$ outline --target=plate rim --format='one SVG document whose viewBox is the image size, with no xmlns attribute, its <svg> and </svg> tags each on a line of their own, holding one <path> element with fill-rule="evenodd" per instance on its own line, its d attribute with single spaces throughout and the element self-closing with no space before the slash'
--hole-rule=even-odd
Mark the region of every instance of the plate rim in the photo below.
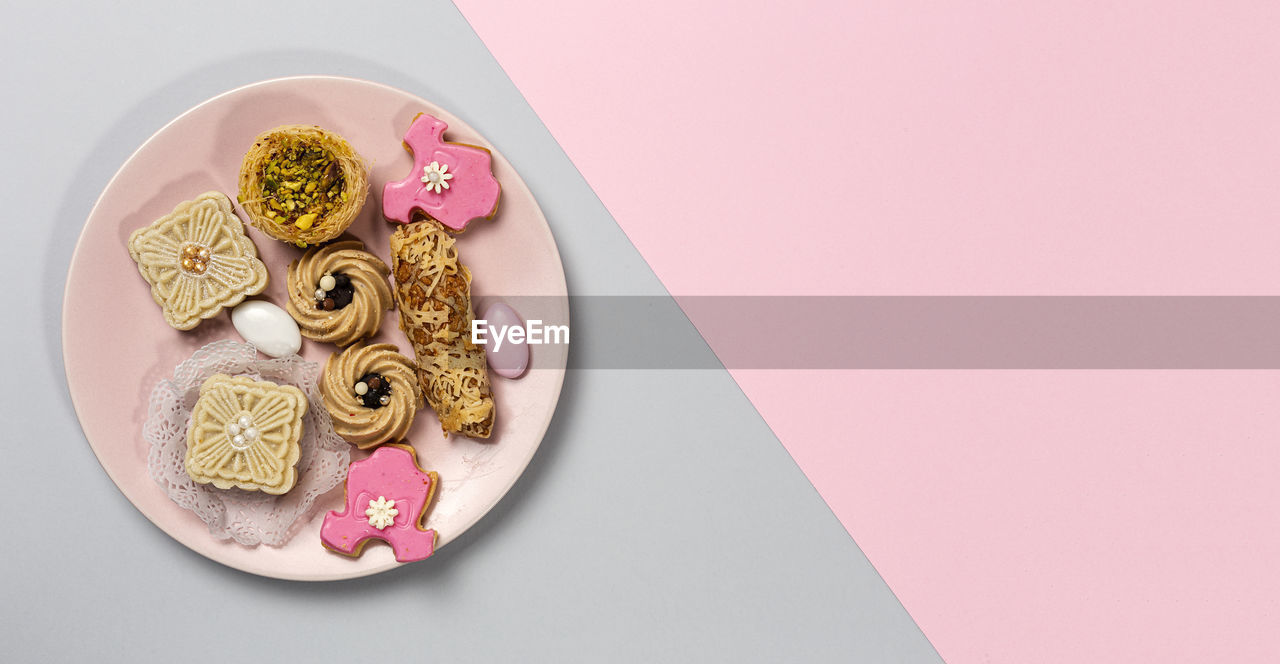
<svg viewBox="0 0 1280 664">
<path fill-rule="evenodd" d="M 449 111 L 415 93 L 382 82 L 356 77 L 325 74 L 306 74 L 269 78 L 241 85 L 221 92 L 201 101 L 176 115 L 142 141 L 118 167 L 99 193 L 90 209 L 78 234 L 67 268 L 59 313 L 64 382 L 84 441 L 115 488 L 145 519 L 167 536 L 203 558 L 237 571 L 266 578 L 312 582 L 338 581 L 375 575 L 412 564 L 393 561 L 381 566 L 354 570 L 349 574 L 312 575 L 268 572 L 258 568 L 242 567 L 214 557 L 190 544 L 186 539 L 169 531 L 138 505 L 122 487 L 120 482 L 104 462 L 85 428 L 75 390 L 71 388 L 71 373 L 68 361 L 67 299 L 71 289 L 72 277 L 80 260 L 89 221 L 95 216 L 105 197 L 122 174 L 151 143 L 182 119 L 221 99 L 253 88 L 320 80 L 374 86 L 403 95 L 432 107 L 440 108 L 492 145 L 489 139 Z M 522 477 L 540 448 L 559 408 L 568 361 L 568 342 L 563 357 L 564 365 L 556 368 L 557 375 L 552 392 L 552 406 L 528 455 L 519 462 L 520 469 L 487 506 L 457 532 L 456 539 L 472 528 L 499 504 Z M 493 152 L 511 168 L 519 185 L 533 202 L 538 218 L 548 230 L 565 300 L 565 325 L 571 325 L 567 280 L 562 257 L 553 232 L 535 196 L 508 158 L 494 146 Z M 443 548 L 447 543 L 436 547 L 436 552 Z"/>
</svg>

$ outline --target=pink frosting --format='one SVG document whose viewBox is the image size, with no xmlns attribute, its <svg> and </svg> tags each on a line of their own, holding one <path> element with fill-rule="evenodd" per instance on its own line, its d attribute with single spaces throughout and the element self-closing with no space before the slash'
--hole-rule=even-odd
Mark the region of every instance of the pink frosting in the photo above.
<svg viewBox="0 0 1280 664">
<path fill-rule="evenodd" d="M 381 539 L 392 547 L 397 561 L 410 562 L 427 558 L 435 551 L 436 531 L 421 527 L 420 519 L 437 486 L 438 478 L 436 472 L 427 472 L 418 467 L 412 448 L 400 445 L 383 445 L 368 458 L 351 464 L 347 477 L 345 510 L 341 512 L 329 511 L 324 518 L 320 533 L 322 545 L 334 551 L 349 556 L 359 556 L 363 546 L 369 539 Z M 380 530 L 371 524 L 366 512 L 370 503 L 380 498 L 393 502 L 397 513 L 392 524 Z"/>
<path fill-rule="evenodd" d="M 404 223 L 412 223 L 415 210 L 424 213 L 453 231 L 462 231 L 473 219 L 493 217 L 502 189 L 491 171 L 491 155 L 487 149 L 468 145 L 444 142 L 443 135 L 448 125 L 438 118 L 422 113 L 413 122 L 404 137 L 404 142 L 414 155 L 414 167 L 404 180 L 386 183 L 383 194 L 383 215 L 389 220 Z M 447 180 L 448 187 L 437 191 L 423 183 L 424 170 L 434 162 L 445 168 L 452 178 Z"/>
</svg>

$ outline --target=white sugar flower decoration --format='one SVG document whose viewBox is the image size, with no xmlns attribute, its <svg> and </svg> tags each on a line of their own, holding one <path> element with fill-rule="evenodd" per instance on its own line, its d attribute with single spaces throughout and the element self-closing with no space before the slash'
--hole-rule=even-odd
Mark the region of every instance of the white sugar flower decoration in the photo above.
<svg viewBox="0 0 1280 664">
<path fill-rule="evenodd" d="M 438 161 L 434 161 L 424 167 L 424 173 L 421 179 L 427 190 L 432 190 L 437 194 L 441 193 L 442 188 L 447 189 L 451 188 L 448 181 L 455 176 L 447 172 L 449 166 L 441 165 Z"/>
<path fill-rule="evenodd" d="M 394 523 L 394 518 L 399 514 L 398 510 L 394 507 L 395 501 L 389 501 L 380 495 L 376 500 L 370 501 L 365 513 L 371 526 L 380 530 L 384 529 Z"/>
</svg>

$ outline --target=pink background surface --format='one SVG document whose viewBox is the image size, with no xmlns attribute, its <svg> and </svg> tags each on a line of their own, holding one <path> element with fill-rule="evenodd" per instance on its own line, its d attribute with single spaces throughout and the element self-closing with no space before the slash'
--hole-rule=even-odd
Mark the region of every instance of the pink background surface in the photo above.
<svg viewBox="0 0 1280 664">
<path fill-rule="evenodd" d="M 754 5 L 658 0 L 639 6 L 564 0 L 531 3 L 459 1 L 461 9 L 672 294 L 1274 294 L 1278 289 L 1280 126 L 1280 5 L 1265 2 L 881 3 Z M 1269 661 L 1280 646 L 1273 624 L 1280 585 L 1271 563 L 1280 551 L 1275 533 L 1278 391 L 1272 372 L 737 372 L 733 375 L 945 659 L 952 662 L 1161 661 Z"/>
</svg>

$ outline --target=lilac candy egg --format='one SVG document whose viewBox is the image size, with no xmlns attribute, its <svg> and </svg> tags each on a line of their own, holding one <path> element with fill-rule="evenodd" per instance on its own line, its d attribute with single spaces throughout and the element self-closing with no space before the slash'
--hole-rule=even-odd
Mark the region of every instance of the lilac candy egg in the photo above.
<svg viewBox="0 0 1280 664">
<path fill-rule="evenodd" d="M 524 323 L 516 311 L 504 303 L 496 302 L 486 307 L 481 318 L 485 321 L 487 337 L 486 352 L 488 366 L 498 375 L 508 378 L 519 378 L 527 369 L 530 356 L 529 348 L 522 338 L 517 342 L 511 342 L 507 329 L 524 328 Z"/>
</svg>

